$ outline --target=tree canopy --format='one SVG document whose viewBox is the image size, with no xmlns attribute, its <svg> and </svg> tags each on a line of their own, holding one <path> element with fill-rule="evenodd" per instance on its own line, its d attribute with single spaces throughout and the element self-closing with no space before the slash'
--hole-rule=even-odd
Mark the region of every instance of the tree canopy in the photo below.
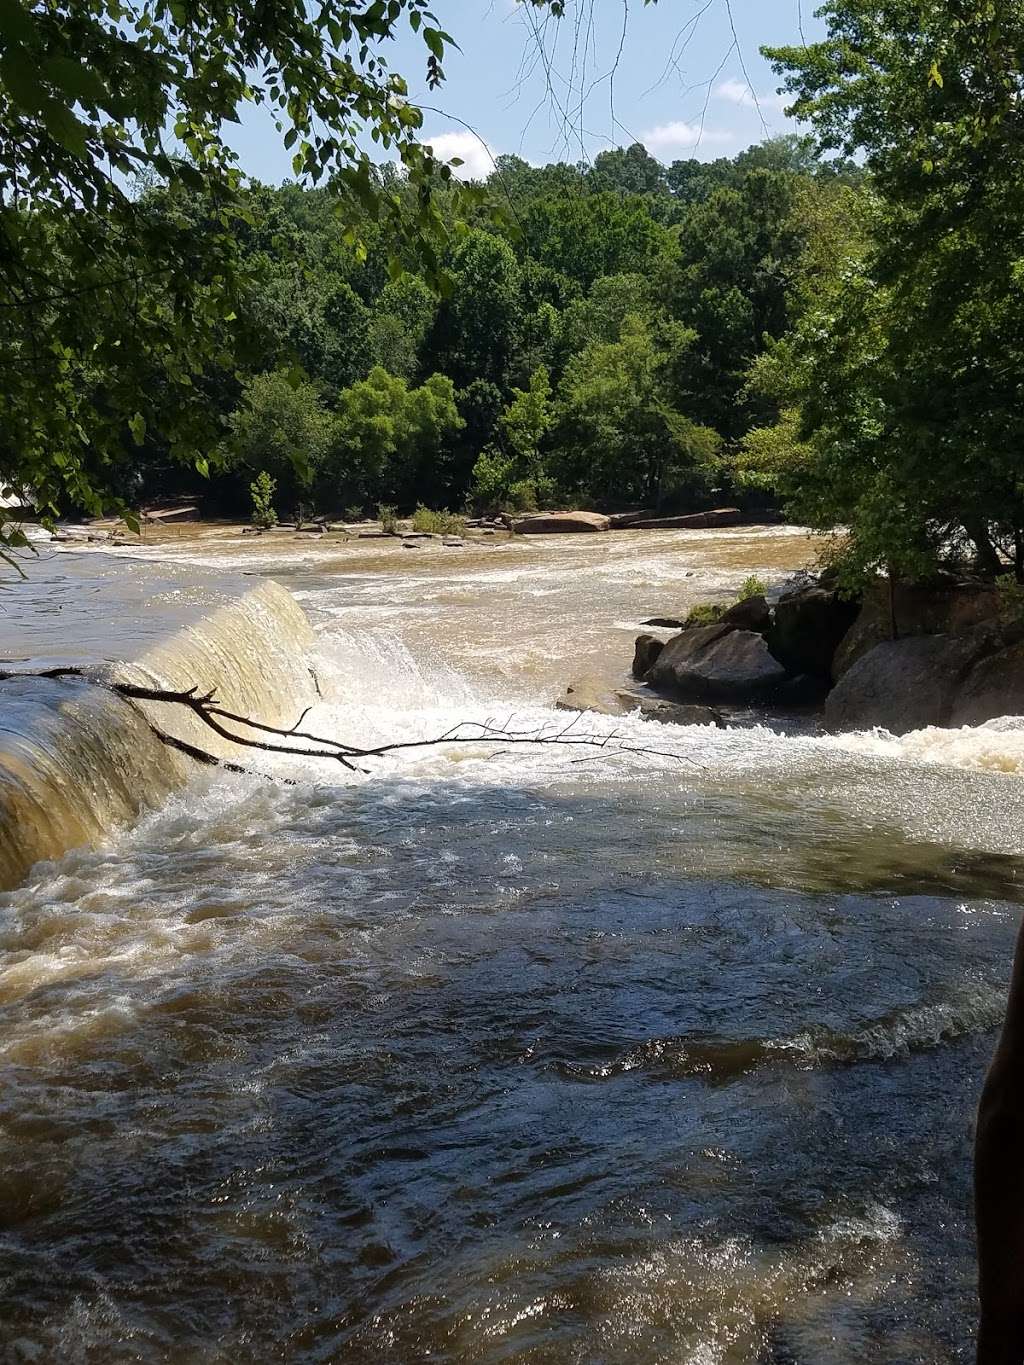
<svg viewBox="0 0 1024 1365">
<path fill-rule="evenodd" d="M 332 512 L 371 511 L 379 503 L 481 508 L 567 503 L 699 507 L 714 497 L 776 504 L 837 539 L 845 574 L 920 573 L 963 551 L 991 574 L 1010 562 L 1024 579 L 1024 485 L 1020 473 L 1024 189 L 1020 55 L 1024 20 L 1010 0 L 829 0 L 821 43 L 767 51 L 808 134 L 787 134 L 713 161 L 659 162 L 639 143 L 602 152 L 593 163 L 535 165 L 500 155 L 485 182 L 462 184 L 419 143 L 421 117 L 382 52 L 403 25 L 421 34 L 428 82 L 439 83 L 449 38 L 418 0 L 363 6 L 331 0 L 312 18 L 299 10 L 98 0 L 94 7 L 0 3 L 0 106 L 11 134 L 0 143 L 0 482 L 33 498 L 44 516 L 187 492 L 237 515 L 256 476 L 266 471 L 281 505 L 311 501 Z M 269 107 L 294 155 L 295 181 L 275 188 L 243 180 L 222 131 L 247 102 Z"/>
</svg>

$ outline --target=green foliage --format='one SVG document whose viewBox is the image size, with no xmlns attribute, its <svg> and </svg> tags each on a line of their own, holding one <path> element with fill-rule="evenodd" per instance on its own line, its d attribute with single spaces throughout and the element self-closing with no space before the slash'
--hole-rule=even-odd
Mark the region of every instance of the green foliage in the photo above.
<svg viewBox="0 0 1024 1365">
<path fill-rule="evenodd" d="M 472 500 L 483 509 L 535 510 L 541 502 L 554 496 L 555 486 L 544 470 L 543 445 L 554 420 L 552 408 L 550 379 L 546 367 L 540 366 L 532 373 L 527 389 L 513 389 L 511 402 L 504 408 L 498 421 L 500 444 L 486 447 L 474 466 Z"/>
<path fill-rule="evenodd" d="M 996 585 L 999 596 L 1000 615 L 1004 620 L 1017 624 L 1024 623 L 1024 584 L 1014 574 L 1001 574 L 996 579 Z"/>
<path fill-rule="evenodd" d="M 399 533 L 399 520 L 396 507 L 389 504 L 379 504 L 377 508 L 377 515 L 382 531 L 385 535 L 394 536 Z"/>
<path fill-rule="evenodd" d="M 252 505 L 252 525 L 259 529 L 268 529 L 277 524 L 278 518 L 273 505 L 273 500 L 276 489 L 276 482 L 266 470 L 262 470 L 250 485 L 250 490 Z"/>
<path fill-rule="evenodd" d="M 367 503 L 385 499 L 408 505 L 414 500 L 415 491 L 429 481 L 428 470 L 438 462 L 443 445 L 462 426 L 451 379 L 436 374 L 414 389 L 404 380 L 376 366 L 366 378 L 338 394 L 332 446 L 324 462 L 320 483 L 321 496 L 333 502 L 360 499 Z"/>
<path fill-rule="evenodd" d="M 249 469 L 269 471 L 280 486 L 293 496 L 300 487 L 310 484 L 321 466 L 330 442 L 333 424 L 330 414 L 325 411 L 314 386 L 290 372 L 274 371 L 253 376 L 243 387 L 241 403 L 229 419 L 229 448 L 233 459 Z"/>
<path fill-rule="evenodd" d="M 358 247 L 365 220 L 387 222 L 393 256 L 416 253 L 434 279 L 445 228 L 433 190 L 450 184 L 451 174 L 420 141 L 422 113 L 408 101 L 406 81 L 388 68 L 386 49 L 407 23 L 422 39 L 426 84 L 436 87 L 451 40 L 420 0 L 367 5 L 351 0 L 327 0 L 309 13 L 303 6 L 243 0 L 229 7 L 142 0 L 128 11 L 118 3 L 86 5 L 66 0 L 33 7 L 11 0 L 0 9 L 0 225 L 4 263 L 0 279 L 0 372 L 0 477 L 17 477 L 47 518 L 69 505 L 99 513 L 110 498 L 108 470 L 152 431 L 170 457 L 206 472 L 206 452 L 216 444 L 223 409 L 210 369 L 231 372 L 254 335 L 247 311 L 259 265 L 243 251 L 252 208 L 225 134 L 248 104 L 267 110 L 293 155 L 293 172 L 307 184 L 331 181 L 351 245 Z M 365 146 L 365 133 L 402 162 L 412 200 L 387 192 Z M 480 196 L 452 188 L 468 205 Z"/>
<path fill-rule="evenodd" d="M 860 196 L 862 228 L 822 271 L 792 339 L 793 463 L 778 471 L 794 513 L 823 530 L 845 525 L 844 571 L 855 578 L 883 569 L 903 577 L 927 572 L 945 557 L 970 549 L 980 569 L 997 572 L 999 544 L 1012 548 L 1018 573 L 1023 572 L 1024 492 L 1018 455 L 1024 430 L 1018 380 L 1024 361 L 1020 262 L 1024 257 L 1024 148 L 1019 90 L 1024 14 L 1016 4 L 948 5 L 897 0 L 882 11 L 860 0 L 832 0 L 822 11 L 828 34 L 821 44 L 769 51 L 799 114 L 811 121 L 821 147 L 864 156 L 872 188 Z"/>
<path fill-rule="evenodd" d="M 754 597 L 766 595 L 768 589 L 764 581 L 754 574 L 747 577 L 741 585 L 737 599 L 737 603 L 742 602 Z"/>
<path fill-rule="evenodd" d="M 419 532 L 444 535 L 462 535 L 466 528 L 465 519 L 446 510 L 440 511 L 429 509 L 420 503 L 413 512 L 412 523 L 413 529 Z"/>
<path fill-rule="evenodd" d="M 440 310 L 433 338 L 445 371 L 459 387 L 480 378 L 504 387 L 516 354 L 522 327 L 523 308 L 520 267 L 509 244 L 502 238 L 477 229 L 460 242 L 452 255 L 450 293 Z"/>
<path fill-rule="evenodd" d="M 670 232 L 653 218 L 646 199 L 607 192 L 537 199 L 528 206 L 523 227 L 525 243 L 533 259 L 588 288 L 601 276 L 628 273 L 649 273 L 660 259 L 671 255 L 674 243 Z"/>
<path fill-rule="evenodd" d="M 694 334 L 673 323 L 653 330 L 639 315 L 626 316 L 617 341 L 593 343 L 569 361 L 558 394 L 558 456 L 554 471 L 567 488 L 588 488 L 601 498 L 658 506 L 667 498 L 696 497 L 708 486 L 714 469 L 719 443 L 718 436 L 676 408 L 672 376 L 694 343 Z"/>
<path fill-rule="evenodd" d="M 396 281 L 388 281 L 377 298 L 368 328 L 366 350 L 371 362 L 404 379 L 412 380 L 419 374 L 428 338 L 438 310 L 438 297 L 418 276 L 407 274 Z"/>
<path fill-rule="evenodd" d="M 684 627 L 698 627 L 714 625 L 719 623 L 727 608 L 726 604 L 716 603 L 710 604 L 700 604 L 691 609 L 684 621 Z"/>
</svg>

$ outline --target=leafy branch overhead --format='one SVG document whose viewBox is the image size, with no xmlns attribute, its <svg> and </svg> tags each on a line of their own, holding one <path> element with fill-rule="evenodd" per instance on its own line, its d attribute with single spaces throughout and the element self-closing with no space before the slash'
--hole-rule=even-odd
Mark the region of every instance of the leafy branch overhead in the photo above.
<svg viewBox="0 0 1024 1365">
<path fill-rule="evenodd" d="M 396 256 L 412 250 L 426 277 L 436 280 L 446 230 L 431 193 L 452 175 L 418 139 L 423 113 L 409 100 L 406 79 L 388 65 L 383 49 L 405 26 L 422 40 L 426 84 L 438 87 L 452 40 L 424 0 L 326 0 L 311 9 L 292 0 L 272 6 L 257 0 L 213 5 L 184 0 L 0 0 L 0 369 L 0 485 L 30 494 L 45 515 L 67 504 L 100 511 L 104 468 L 114 461 L 126 434 L 140 444 L 147 429 L 160 432 L 173 459 L 196 461 L 210 449 L 212 423 L 200 382 L 209 364 L 234 365 L 247 344 L 241 309 L 249 268 L 237 249 L 252 215 L 228 132 L 249 107 L 269 110 L 301 181 L 330 186 L 342 228 L 356 245 L 362 223 L 388 217 Z M 380 176 L 369 149 L 400 163 L 415 194 L 414 211 Z"/>
</svg>

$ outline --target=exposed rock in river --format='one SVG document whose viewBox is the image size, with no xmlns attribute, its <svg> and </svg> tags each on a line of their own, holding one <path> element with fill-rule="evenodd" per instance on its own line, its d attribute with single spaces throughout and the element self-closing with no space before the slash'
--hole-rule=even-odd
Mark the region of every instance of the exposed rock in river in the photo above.
<svg viewBox="0 0 1024 1365">
<path fill-rule="evenodd" d="M 826 725 L 833 730 L 854 730 L 882 727 L 897 735 L 929 726 L 948 726 L 958 701 L 961 685 L 975 663 L 992 649 L 992 636 L 982 629 L 963 635 L 919 635 L 877 644 L 849 667 L 828 697 L 825 712 Z M 995 714 L 1003 714 L 1003 706 L 993 700 Z"/>
<path fill-rule="evenodd" d="M 771 624 L 771 613 L 764 595 L 754 595 L 743 599 L 726 610 L 721 617 L 722 622 L 739 629 L 752 631 L 763 634 L 767 632 Z"/>
<path fill-rule="evenodd" d="M 565 711 L 588 712 L 609 716 L 621 716 L 638 713 L 657 722 L 683 725 L 724 725 L 721 713 L 706 705 L 682 704 L 657 696 L 626 688 L 615 688 L 601 678 L 585 676 L 570 684 L 564 696 L 555 703 L 557 709 Z"/>
<path fill-rule="evenodd" d="M 513 523 L 513 530 L 518 534 L 547 534 L 565 532 L 595 532 L 608 530 L 611 523 L 609 517 L 598 513 L 581 511 L 539 513 L 525 517 Z"/>
<path fill-rule="evenodd" d="M 688 629 L 668 642 L 647 674 L 648 683 L 687 701 L 749 703 L 767 699 L 787 678 L 787 671 L 770 653 L 762 635 L 752 631 L 736 629 L 725 623 Z"/>
<path fill-rule="evenodd" d="M 918 584 L 897 583 L 890 603 L 888 582 L 880 581 L 870 590 L 856 619 L 836 650 L 832 666 L 832 678 L 837 682 L 858 659 L 878 644 L 892 640 L 894 625 L 897 637 L 946 634 L 959 635 L 975 627 L 996 620 L 1000 611 L 999 595 L 994 585 L 981 582 L 950 580 Z"/>
<path fill-rule="evenodd" d="M 1024 715 L 1024 643 L 1017 643 L 986 657 L 974 665 L 964 680 L 953 707 L 950 722 L 954 726 L 977 726 L 1002 715 Z"/>
<path fill-rule="evenodd" d="M 638 679 L 643 679 L 663 651 L 665 642 L 659 638 L 649 634 L 643 634 L 636 638 L 634 658 L 631 671 L 634 677 Z"/>
<path fill-rule="evenodd" d="M 860 603 L 843 597 L 834 588 L 813 584 L 783 595 L 776 604 L 766 636 L 771 653 L 790 671 L 827 679 L 831 676 L 833 661 L 837 649 L 858 617 Z"/>
</svg>

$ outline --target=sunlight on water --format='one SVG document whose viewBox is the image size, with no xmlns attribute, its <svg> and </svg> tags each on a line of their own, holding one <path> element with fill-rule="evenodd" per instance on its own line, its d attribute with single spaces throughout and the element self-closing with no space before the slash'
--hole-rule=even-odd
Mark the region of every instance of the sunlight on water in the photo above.
<svg viewBox="0 0 1024 1365">
<path fill-rule="evenodd" d="M 428 747 L 365 762 L 355 775 L 318 759 L 252 757 L 253 776 L 201 776 L 127 828 L 35 868 L 22 886 L 0 898 L 0 1200 L 7 1353 L 17 1362 L 482 1362 L 731 1365 L 966 1364 L 974 1314 L 968 1176 L 972 1108 L 1003 1004 L 1018 911 L 1024 795 L 1016 757 L 1023 732 L 1009 721 L 972 731 L 826 737 L 582 717 L 576 732 L 618 735 L 647 754 L 508 744 Z M 244 550 L 298 593 L 317 630 L 311 663 L 323 694 L 303 726 L 365 744 L 434 738 L 458 723 L 491 720 L 549 734 L 573 720 L 550 706 L 576 671 L 624 672 L 639 622 L 728 589 L 753 570 L 776 579 L 808 558 L 805 537 L 749 531 L 439 553 L 356 548 L 332 559 Z M 236 550 L 180 549 L 177 562 L 237 563 Z"/>
</svg>

